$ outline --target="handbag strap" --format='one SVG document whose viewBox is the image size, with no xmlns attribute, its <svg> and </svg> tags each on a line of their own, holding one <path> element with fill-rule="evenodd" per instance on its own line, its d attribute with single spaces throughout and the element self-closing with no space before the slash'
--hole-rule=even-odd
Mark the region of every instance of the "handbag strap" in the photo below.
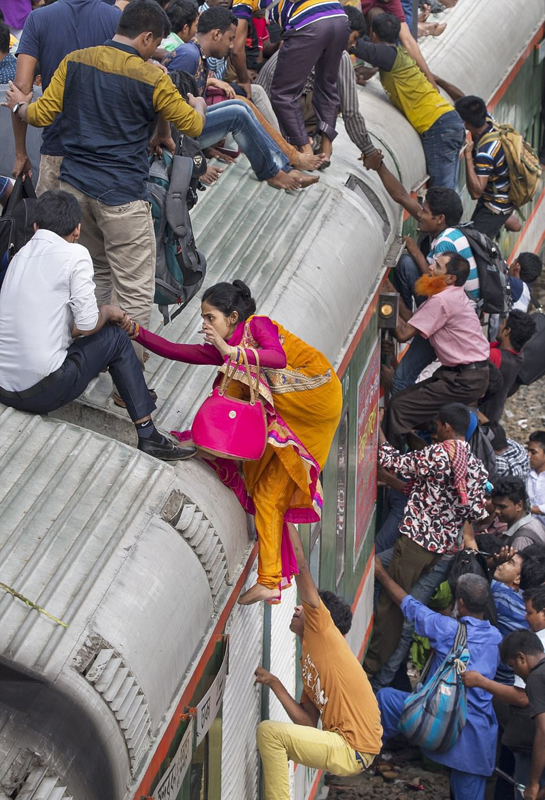
<svg viewBox="0 0 545 800">
<path fill-rule="evenodd" d="M 245 368 L 250 392 L 250 404 L 255 405 L 259 396 L 259 392 L 260 374 L 261 370 L 260 365 L 260 360 L 258 352 L 255 348 L 248 348 L 254 355 L 256 366 L 256 371 L 255 380 L 252 375 L 245 347 L 240 348 L 242 356 L 244 368 Z M 231 382 L 238 368 L 238 363 L 230 359 L 223 375 L 219 390 L 219 395 L 224 395 L 227 388 Z"/>
<path fill-rule="evenodd" d="M 458 627 L 453 644 L 444 661 L 446 661 L 451 657 L 456 655 L 458 651 L 466 647 L 467 643 L 467 627 L 466 623 L 458 622 Z M 424 684 L 428 676 L 434 657 L 434 653 L 432 650 L 422 670 L 420 677 L 420 684 Z"/>
</svg>

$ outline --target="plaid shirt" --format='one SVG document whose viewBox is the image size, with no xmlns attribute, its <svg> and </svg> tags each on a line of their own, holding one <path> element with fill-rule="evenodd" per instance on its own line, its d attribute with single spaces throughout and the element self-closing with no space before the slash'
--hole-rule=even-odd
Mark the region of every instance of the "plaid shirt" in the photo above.
<svg viewBox="0 0 545 800">
<path fill-rule="evenodd" d="M 508 448 L 503 452 L 496 454 L 496 465 L 498 477 L 511 476 L 520 477 L 526 480 L 529 472 L 529 463 L 527 450 L 523 445 L 511 439 L 507 439 Z"/>
<path fill-rule="evenodd" d="M 459 495 L 454 485 L 451 462 L 445 449 L 441 444 L 434 444 L 422 450 L 402 454 L 388 444 L 383 444 L 379 450 L 379 462 L 387 471 L 398 473 L 403 477 L 413 481 L 403 520 L 399 526 L 399 531 L 428 551 L 441 554 L 457 548 L 462 526 L 465 521 L 479 521 L 487 516 L 485 505 L 485 490 L 488 474 L 481 461 L 472 454 L 468 443 L 463 443 L 468 451 L 467 491 L 468 505 L 461 504 Z"/>
</svg>

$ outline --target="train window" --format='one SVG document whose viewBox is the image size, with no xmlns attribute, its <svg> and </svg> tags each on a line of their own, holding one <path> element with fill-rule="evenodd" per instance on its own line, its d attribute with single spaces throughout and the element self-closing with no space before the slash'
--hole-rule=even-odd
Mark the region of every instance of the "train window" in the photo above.
<svg viewBox="0 0 545 800">
<path fill-rule="evenodd" d="M 346 186 L 353 191 L 364 201 L 367 209 L 371 206 L 372 215 L 376 217 L 378 222 L 382 228 L 383 236 L 385 240 L 389 237 L 391 230 L 391 225 L 386 210 L 378 196 L 366 183 L 354 175 L 350 175 L 347 181 Z"/>
<path fill-rule="evenodd" d="M 343 576 L 345 567 L 346 521 L 346 505 L 348 462 L 348 433 L 349 429 L 347 408 L 342 416 L 338 431 L 337 468 L 337 493 L 336 516 L 335 554 L 336 570 L 336 588 L 338 588 Z"/>
</svg>

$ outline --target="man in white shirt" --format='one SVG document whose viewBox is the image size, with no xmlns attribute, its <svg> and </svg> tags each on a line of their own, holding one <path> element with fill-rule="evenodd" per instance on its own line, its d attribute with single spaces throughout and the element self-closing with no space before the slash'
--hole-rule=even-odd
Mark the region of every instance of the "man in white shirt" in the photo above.
<svg viewBox="0 0 545 800">
<path fill-rule="evenodd" d="M 177 447 L 158 432 L 150 418 L 155 404 L 145 383 L 142 370 L 129 338 L 118 326 L 126 319 L 123 310 L 109 305 L 97 306 L 92 262 L 88 249 L 76 243 L 80 233 L 81 210 L 77 200 L 70 192 L 47 191 L 36 201 L 34 235 L 10 263 L 0 294 L 0 403 L 20 410 L 39 414 L 53 411 L 77 398 L 97 374 L 107 367 L 135 425 L 138 436 L 138 449 L 163 460 L 178 460 L 190 457 L 196 449 Z"/>
<path fill-rule="evenodd" d="M 545 431 L 536 431 L 529 435 L 528 451 L 530 470 L 527 480 L 526 487 L 531 506 L 531 513 L 538 516 L 541 521 L 545 524 Z"/>
</svg>

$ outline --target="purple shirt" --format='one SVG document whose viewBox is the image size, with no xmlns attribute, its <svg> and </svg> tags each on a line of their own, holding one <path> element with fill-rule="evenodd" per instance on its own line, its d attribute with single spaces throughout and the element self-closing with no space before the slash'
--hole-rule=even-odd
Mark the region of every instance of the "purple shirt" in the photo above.
<svg viewBox="0 0 545 800">
<path fill-rule="evenodd" d="M 32 9 L 31 0 L 2 0 L 1 8 L 4 15 L 5 23 L 10 27 L 17 30 L 22 29 L 26 20 Z"/>
</svg>

